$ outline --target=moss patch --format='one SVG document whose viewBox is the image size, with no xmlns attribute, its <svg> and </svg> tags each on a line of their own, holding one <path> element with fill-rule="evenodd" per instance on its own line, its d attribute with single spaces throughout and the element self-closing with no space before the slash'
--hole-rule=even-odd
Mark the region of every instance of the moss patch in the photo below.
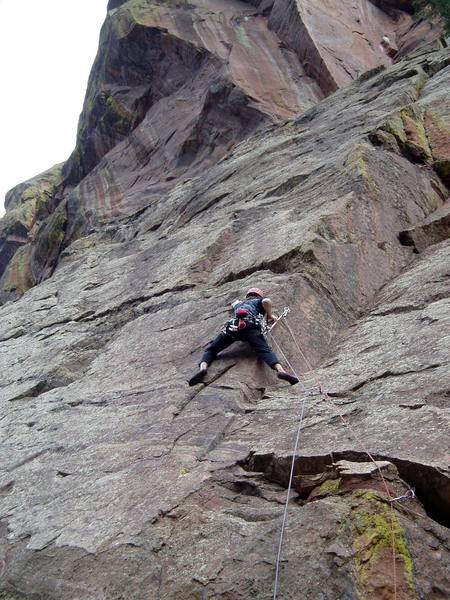
<svg viewBox="0 0 450 600">
<path fill-rule="evenodd" d="M 358 499 L 358 506 L 352 511 L 352 525 L 354 564 L 357 579 L 365 598 L 371 598 L 374 591 L 372 583 L 382 573 L 386 580 L 386 589 L 394 585 L 390 573 L 392 562 L 392 548 L 394 547 L 396 556 L 398 588 L 409 595 L 400 597 L 407 597 L 413 600 L 416 596 L 413 571 L 414 567 L 413 561 L 409 551 L 405 533 L 396 515 L 392 512 L 390 507 L 374 493 L 370 491 L 359 490 L 353 496 Z"/>
<path fill-rule="evenodd" d="M 31 253 L 31 249 L 29 245 L 25 245 L 16 252 L 8 265 L 3 277 L 3 290 L 8 293 L 17 293 L 20 297 L 29 289 L 35 285 L 35 281 L 32 275 L 30 265 Z"/>
<path fill-rule="evenodd" d="M 62 169 L 63 165 L 59 163 L 44 173 L 30 180 L 15 187 L 7 194 L 6 201 L 7 211 L 4 217 L 0 221 L 0 236 L 5 236 L 9 234 L 18 233 L 26 234 L 36 222 L 48 216 L 51 208 L 49 205 L 53 199 L 58 187 L 63 182 Z"/>
<path fill-rule="evenodd" d="M 333 494 L 337 493 L 340 487 L 341 482 L 341 478 L 337 478 L 339 479 L 331 479 L 326 481 L 322 483 L 319 489 L 319 493 L 322 494 Z"/>
<path fill-rule="evenodd" d="M 371 152 L 373 152 L 373 147 L 367 143 L 356 144 L 349 154 L 345 165 L 346 171 L 349 176 L 355 177 L 355 176 L 365 184 L 365 187 L 378 192 L 379 190 L 378 184 L 370 172 L 369 165 L 369 157 Z"/>
</svg>

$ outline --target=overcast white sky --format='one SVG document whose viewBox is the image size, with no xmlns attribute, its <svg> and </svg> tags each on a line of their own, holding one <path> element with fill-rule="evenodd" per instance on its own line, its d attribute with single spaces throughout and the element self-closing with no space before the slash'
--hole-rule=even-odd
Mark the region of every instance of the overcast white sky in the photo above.
<svg viewBox="0 0 450 600">
<path fill-rule="evenodd" d="M 54 164 L 66 160 L 74 147 L 78 118 L 81 111 L 89 73 L 97 50 L 100 29 L 106 14 L 107 0 L 0 0 L 0 71 L 1 77 L 0 110 L 1 122 L 0 145 L 0 217 L 4 211 L 4 196 L 9 189 L 49 168 Z"/>
</svg>

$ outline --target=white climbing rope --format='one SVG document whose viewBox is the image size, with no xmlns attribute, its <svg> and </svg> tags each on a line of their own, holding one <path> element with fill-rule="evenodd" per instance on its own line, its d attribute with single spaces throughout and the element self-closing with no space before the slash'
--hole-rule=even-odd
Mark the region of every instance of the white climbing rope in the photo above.
<svg viewBox="0 0 450 600">
<path fill-rule="evenodd" d="M 337 408 L 331 397 L 323 388 L 319 379 L 315 374 L 309 381 L 316 383 L 308 389 L 298 375 L 273 335 L 271 331 L 279 322 L 283 322 L 292 338 L 301 359 L 305 361 L 310 373 L 315 373 L 288 323 L 286 318 L 290 311 L 287 306 L 280 315 L 271 325 L 266 324 L 263 328 L 263 334 L 269 337 L 271 341 L 275 346 L 287 365 L 298 379 L 304 395 L 300 398 L 301 406 L 291 464 L 287 493 L 283 516 L 277 555 L 273 596 L 273 600 L 277 600 L 280 580 L 280 570 L 285 533 L 287 525 L 289 504 L 295 467 L 295 461 L 298 451 L 303 421 L 308 397 L 319 395 L 325 400 Z M 362 440 L 356 433 L 351 425 L 345 418 L 343 414 L 338 410 L 338 414 L 351 436 L 369 458 L 376 466 L 387 495 L 387 501 L 390 505 L 391 515 L 392 563 L 394 600 L 397 600 L 396 546 L 396 540 L 394 522 L 394 503 L 402 507 L 401 501 L 415 499 L 415 490 L 410 488 L 404 495 L 393 498 L 386 480 L 378 464 Z"/>
<path fill-rule="evenodd" d="M 284 510 L 279 542 L 276 563 L 276 567 L 274 587 L 273 600 L 276 600 L 278 591 L 281 559 L 285 531 L 287 523 L 287 518 L 294 471 L 295 465 L 295 458 L 297 454 L 300 436 L 305 409 L 305 406 L 307 397 L 305 395 L 302 400 L 301 410 L 293 454 L 291 465 L 290 474 L 285 505 Z"/>
<path fill-rule="evenodd" d="M 397 600 L 397 585 L 396 562 L 396 541 L 394 523 L 394 502 L 408 498 L 415 498 L 414 490 L 410 490 L 403 496 L 397 499 L 393 499 L 386 480 L 383 475 L 381 469 L 370 452 L 350 424 L 346 420 L 340 411 L 338 411 L 339 416 L 347 429 L 356 442 L 360 446 L 370 459 L 376 466 L 386 491 L 388 502 L 390 503 L 391 517 L 391 528 L 392 548 L 393 570 L 394 600 Z M 305 354 L 302 350 L 291 328 L 290 328 L 286 318 L 284 323 L 289 332 L 300 355 L 302 357 L 310 371 L 314 372 Z M 318 387 L 319 393 L 322 397 L 335 407 L 337 406 L 327 392 L 322 390 L 322 385 L 318 377 L 314 377 Z M 271 338 L 280 351 L 289 366 L 293 370 L 292 366 L 272 335 Z M 277 560 L 277 569 L 274 596 L 274 600 L 276 600 L 279 566 Z M 289 500 L 290 489 L 288 489 L 288 498 Z M 284 528 L 282 528 L 282 535 L 284 535 Z M 279 549 L 279 555 L 281 558 L 281 552 Z M 412 495 L 408 494 L 412 491 Z M 287 506 L 285 511 L 287 514 Z M 280 542 L 282 545 L 282 537 Z"/>
<path fill-rule="evenodd" d="M 273 600 L 277 599 L 279 584 L 281 559 L 288 514 L 289 503 L 295 467 L 295 460 L 297 455 L 303 419 L 305 412 L 306 400 L 311 395 L 301 381 L 290 362 L 277 342 L 271 332 L 276 323 L 289 313 L 289 309 L 287 307 L 268 331 L 268 335 L 282 356 L 294 375 L 299 379 L 299 383 L 303 390 L 304 394 L 301 400 L 301 408 L 298 423 L 294 448 L 292 458 L 286 499 L 283 516 L 282 524 L 279 541 L 276 564 Z"/>
<path fill-rule="evenodd" d="M 284 324 L 292 338 L 300 356 L 305 362 L 311 372 L 314 372 L 287 321 L 287 315 L 291 310 L 286 307 L 283 312 L 270 327 L 266 327 L 264 334 L 268 335 L 287 365 L 299 380 L 303 393 L 301 400 L 301 408 L 292 459 L 286 500 L 285 504 L 277 556 L 273 600 L 277 599 L 280 577 L 280 569 L 285 532 L 287 524 L 288 511 L 296 460 L 307 398 L 318 394 L 335 406 L 336 406 L 327 392 L 322 390 L 322 384 L 316 375 L 312 380 L 317 385 L 307 389 L 271 332 L 274 326 L 284 318 Z M 369 458 L 376 465 L 387 494 L 387 499 L 391 508 L 391 525 L 393 572 L 394 600 L 397 599 L 396 549 L 396 540 L 394 524 L 394 503 L 401 505 L 401 501 L 415 499 L 415 491 L 411 488 L 403 495 L 393 498 L 379 466 L 370 452 L 340 411 L 337 411 L 344 425 Z"/>
<path fill-rule="evenodd" d="M 268 335 L 279 322 L 288 315 L 290 311 L 290 307 L 285 307 L 280 315 L 276 318 L 274 320 L 270 326 L 265 319 L 262 320 L 261 325 L 261 331 L 264 336 Z"/>
</svg>

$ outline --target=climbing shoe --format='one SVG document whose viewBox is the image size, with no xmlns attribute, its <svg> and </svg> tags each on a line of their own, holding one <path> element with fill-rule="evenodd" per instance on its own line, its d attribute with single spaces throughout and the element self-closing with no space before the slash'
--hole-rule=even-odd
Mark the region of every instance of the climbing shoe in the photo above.
<svg viewBox="0 0 450 600">
<path fill-rule="evenodd" d="M 285 372 L 282 372 L 277 375 L 279 379 L 284 380 L 288 382 L 292 385 L 298 384 L 299 380 L 296 376 L 295 376 Z"/>
<path fill-rule="evenodd" d="M 197 384 L 202 382 L 204 378 L 207 373 L 207 369 L 200 369 L 189 381 L 189 386 L 193 386 Z"/>
</svg>

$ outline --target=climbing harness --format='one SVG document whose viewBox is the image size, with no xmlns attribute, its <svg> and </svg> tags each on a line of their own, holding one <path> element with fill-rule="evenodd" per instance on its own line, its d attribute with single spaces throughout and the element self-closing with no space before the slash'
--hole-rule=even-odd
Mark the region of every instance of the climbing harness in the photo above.
<svg viewBox="0 0 450 600">
<path fill-rule="evenodd" d="M 264 320 L 260 317 L 256 317 L 250 314 L 245 314 L 241 312 L 235 316 L 237 317 L 231 319 L 226 323 L 222 329 L 222 332 L 225 333 L 232 334 L 243 330 L 247 328 L 254 328 L 262 331 Z"/>
<path fill-rule="evenodd" d="M 247 328 L 251 328 L 256 329 L 262 332 L 265 325 L 265 320 L 263 315 L 256 312 L 255 305 L 253 304 L 251 299 L 247 299 L 241 302 L 237 301 L 232 305 L 234 310 L 234 317 L 227 322 L 223 327 L 222 332 L 228 334 L 233 334 L 237 332 L 240 332 Z"/>
<path fill-rule="evenodd" d="M 274 326 L 280 321 L 285 325 L 298 351 L 308 368 L 310 373 L 315 373 L 296 339 L 286 318 L 290 311 L 289 307 L 285 308 L 282 314 L 272 325 L 266 329 L 266 333 L 283 357 L 286 363 L 299 380 L 299 384 L 303 391 L 303 395 L 301 399 L 301 407 L 291 465 L 286 501 L 283 516 L 276 563 L 273 600 L 277 600 L 279 584 L 281 558 L 288 513 L 289 501 L 291 493 L 295 463 L 305 411 L 305 407 L 308 397 L 315 396 L 320 396 L 338 410 L 338 414 L 343 424 L 356 442 L 376 467 L 386 492 L 391 511 L 390 523 L 392 546 L 392 565 L 394 596 L 394 600 L 397 600 L 396 548 L 396 542 L 394 520 L 394 503 L 400 503 L 401 501 L 415 498 L 415 490 L 411 489 L 403 495 L 393 499 L 389 487 L 378 463 L 340 411 L 330 395 L 324 390 L 318 377 L 313 376 L 312 380 L 315 384 L 308 388 L 300 378 L 271 332 Z"/>
</svg>

